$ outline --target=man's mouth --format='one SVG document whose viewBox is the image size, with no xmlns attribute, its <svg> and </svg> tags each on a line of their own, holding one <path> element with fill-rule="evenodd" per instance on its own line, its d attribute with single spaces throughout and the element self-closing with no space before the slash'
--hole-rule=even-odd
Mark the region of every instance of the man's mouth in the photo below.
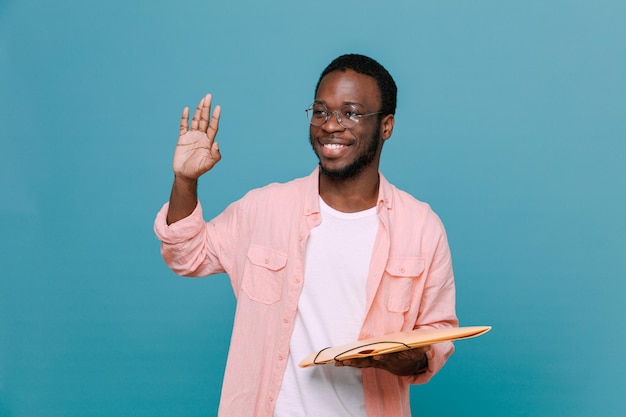
<svg viewBox="0 0 626 417">
<path fill-rule="evenodd" d="M 323 146 L 328 149 L 333 150 L 340 149 L 346 146 L 346 145 L 334 143 L 330 143 L 328 144 L 324 144 Z"/>
</svg>

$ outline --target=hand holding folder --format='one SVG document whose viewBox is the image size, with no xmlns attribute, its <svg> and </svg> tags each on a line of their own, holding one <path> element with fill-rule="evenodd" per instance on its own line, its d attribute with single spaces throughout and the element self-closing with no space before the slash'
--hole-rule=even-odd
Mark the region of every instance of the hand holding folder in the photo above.
<svg viewBox="0 0 626 417">
<path fill-rule="evenodd" d="M 427 328 L 395 333 L 362 340 L 339 346 L 326 348 L 310 354 L 299 363 L 301 368 L 354 358 L 362 358 L 377 355 L 402 351 L 446 341 L 450 341 L 477 337 L 491 330 L 491 326 L 473 326 L 471 327 L 445 328 L 433 329 Z"/>
</svg>

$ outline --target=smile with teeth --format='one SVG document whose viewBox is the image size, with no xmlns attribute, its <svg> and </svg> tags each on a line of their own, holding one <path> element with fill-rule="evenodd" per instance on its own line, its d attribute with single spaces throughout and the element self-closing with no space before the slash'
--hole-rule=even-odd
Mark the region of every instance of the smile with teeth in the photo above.
<svg viewBox="0 0 626 417">
<path fill-rule="evenodd" d="M 346 145 L 339 144 L 333 143 L 329 143 L 331 144 L 324 144 L 324 147 L 328 149 L 334 150 L 335 149 L 339 149 L 345 147 Z"/>
</svg>

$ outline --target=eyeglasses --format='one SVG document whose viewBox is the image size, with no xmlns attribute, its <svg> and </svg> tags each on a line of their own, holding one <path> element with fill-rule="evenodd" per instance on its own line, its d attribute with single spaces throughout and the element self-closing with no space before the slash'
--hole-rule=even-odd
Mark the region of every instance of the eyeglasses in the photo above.
<svg viewBox="0 0 626 417">
<path fill-rule="evenodd" d="M 311 125 L 319 127 L 325 124 L 330 118 L 332 114 L 334 114 L 339 125 L 347 129 L 355 127 L 359 122 L 361 118 L 382 113 L 382 111 L 364 114 L 361 114 L 355 105 L 347 104 L 341 106 L 338 110 L 331 112 L 322 104 L 314 103 L 305 110 Z"/>
</svg>

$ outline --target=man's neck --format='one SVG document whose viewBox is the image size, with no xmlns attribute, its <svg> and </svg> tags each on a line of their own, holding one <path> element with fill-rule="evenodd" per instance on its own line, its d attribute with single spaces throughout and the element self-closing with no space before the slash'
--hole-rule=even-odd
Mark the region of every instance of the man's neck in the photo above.
<svg viewBox="0 0 626 417">
<path fill-rule="evenodd" d="M 366 210 L 376 205 L 379 191 L 379 177 L 377 169 L 376 171 L 367 173 L 348 179 L 334 179 L 320 173 L 319 188 L 320 196 L 326 204 L 336 210 L 348 213 Z"/>
</svg>

